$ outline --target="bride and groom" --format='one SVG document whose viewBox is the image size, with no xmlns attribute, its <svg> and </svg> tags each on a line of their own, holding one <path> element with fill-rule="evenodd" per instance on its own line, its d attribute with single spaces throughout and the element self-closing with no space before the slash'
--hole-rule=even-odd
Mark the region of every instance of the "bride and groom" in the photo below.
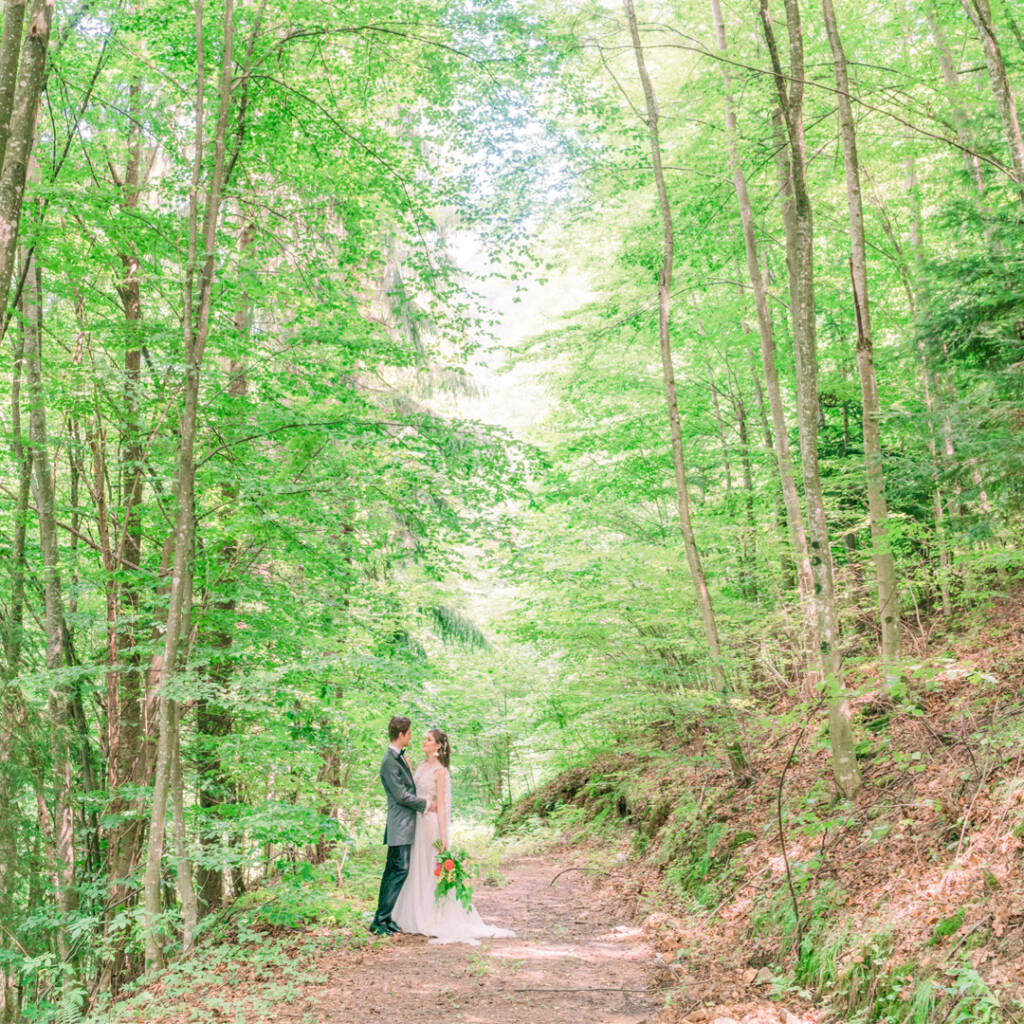
<svg viewBox="0 0 1024 1024">
<path fill-rule="evenodd" d="M 369 929 L 378 936 L 404 932 L 427 935 L 433 943 L 463 942 L 475 945 L 484 937 L 514 937 L 514 932 L 486 925 L 475 910 L 465 910 L 452 891 L 440 900 L 435 899 L 435 845 L 440 839 L 442 849 L 448 849 L 451 819 L 450 782 L 450 747 L 446 734 L 438 729 L 428 730 L 422 744 L 424 759 L 413 774 L 404 753 L 412 738 L 411 720 L 404 716 L 394 716 L 389 723 L 389 746 L 380 767 L 380 778 L 387 796 L 387 817 L 384 841 L 389 850 L 381 882 L 377 909 Z"/>
</svg>

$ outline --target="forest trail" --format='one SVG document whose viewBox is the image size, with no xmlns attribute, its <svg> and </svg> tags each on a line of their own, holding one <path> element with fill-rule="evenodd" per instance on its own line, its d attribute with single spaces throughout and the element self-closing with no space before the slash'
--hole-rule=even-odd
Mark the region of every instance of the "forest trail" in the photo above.
<svg viewBox="0 0 1024 1024">
<path fill-rule="evenodd" d="M 320 965 L 328 983 L 304 989 L 290 1007 L 279 1010 L 277 1020 L 310 1024 L 355 1024 L 382 1021 L 410 1024 L 564 1024 L 567 1020 L 594 1024 L 639 1024 L 652 1020 L 664 1001 L 655 986 L 654 954 L 635 922 L 619 917 L 598 899 L 590 882 L 578 871 L 567 872 L 551 882 L 566 865 L 548 857 L 527 857 L 508 865 L 503 886 L 476 886 L 476 905 L 486 922 L 516 930 L 516 939 L 486 940 L 479 948 L 466 945 L 431 946 L 423 936 L 404 936 L 354 953 L 349 950 Z"/>
</svg>

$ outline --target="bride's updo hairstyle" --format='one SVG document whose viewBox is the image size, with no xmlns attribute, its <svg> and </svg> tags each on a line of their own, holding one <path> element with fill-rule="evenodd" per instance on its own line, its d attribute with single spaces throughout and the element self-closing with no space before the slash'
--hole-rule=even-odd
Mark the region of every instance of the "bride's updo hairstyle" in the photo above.
<svg viewBox="0 0 1024 1024">
<path fill-rule="evenodd" d="M 446 733 L 439 729 L 434 728 L 427 731 L 429 734 L 439 745 L 437 752 L 438 759 L 445 768 L 450 768 L 451 749 Z"/>
</svg>

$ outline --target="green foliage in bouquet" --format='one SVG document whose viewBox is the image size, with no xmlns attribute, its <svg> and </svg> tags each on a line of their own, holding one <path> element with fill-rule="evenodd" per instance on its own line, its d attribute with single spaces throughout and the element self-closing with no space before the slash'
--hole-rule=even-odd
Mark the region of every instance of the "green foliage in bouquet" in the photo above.
<svg viewBox="0 0 1024 1024">
<path fill-rule="evenodd" d="M 473 888 L 470 879 L 474 872 L 470 858 L 463 850 L 453 851 L 442 846 L 440 839 L 434 844 L 438 852 L 434 873 L 438 880 L 435 891 L 435 899 L 440 902 L 453 890 L 459 903 L 468 911 L 472 910 Z"/>
</svg>

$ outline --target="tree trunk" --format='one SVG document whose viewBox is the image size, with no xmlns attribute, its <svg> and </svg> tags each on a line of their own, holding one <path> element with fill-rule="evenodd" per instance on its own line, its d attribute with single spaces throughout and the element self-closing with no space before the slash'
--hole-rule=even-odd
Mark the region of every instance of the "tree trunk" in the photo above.
<svg viewBox="0 0 1024 1024">
<path fill-rule="evenodd" d="M 933 377 L 924 340 L 919 333 L 917 343 L 922 375 L 922 393 L 928 418 L 929 436 L 928 443 L 932 466 L 934 526 L 940 566 L 938 579 L 942 614 L 948 618 L 952 612 L 950 590 L 951 562 L 940 476 L 941 457 L 938 448 L 935 393 Z M 920 209 L 918 200 L 915 161 L 911 158 L 906 161 L 906 190 L 910 196 L 911 208 L 910 231 L 910 246 L 915 264 L 920 262 L 923 244 Z M 918 300 L 916 290 L 911 284 L 909 270 L 905 274 L 908 298 L 915 323 L 917 318 Z"/>
<path fill-rule="evenodd" d="M 34 139 L 38 106 L 45 79 L 46 60 L 54 8 L 53 0 L 32 0 L 27 30 L 25 34 L 11 109 L 9 134 L 4 149 L 4 158 L 0 180 L 0 316 L 6 310 L 17 253 L 18 237 L 29 158 Z M 8 82 L 9 66 L 0 66 L 0 102 Z M 5 13 L 18 14 L 12 11 L 17 5 L 8 4 Z M 0 35 L 0 58 L 5 39 Z"/>
<path fill-rule="evenodd" d="M 195 150 L 189 208 L 189 251 L 183 292 L 185 373 L 183 410 L 181 415 L 179 453 L 175 487 L 176 510 L 173 562 L 164 647 L 159 676 L 160 702 L 158 725 L 159 735 L 145 879 L 146 968 L 157 967 L 163 956 L 157 922 L 161 909 L 161 868 L 170 774 L 176 752 L 175 712 L 166 685 L 177 668 L 182 627 L 189 614 L 184 601 L 190 592 L 191 557 L 194 535 L 195 440 L 198 418 L 200 372 L 210 324 L 211 293 L 215 270 L 215 246 L 225 169 L 226 137 L 231 97 L 233 34 L 233 0 L 226 0 L 223 13 L 223 47 L 219 88 L 219 104 L 214 141 L 214 160 L 206 192 L 206 206 L 202 224 L 203 259 L 199 264 L 199 196 L 203 159 L 205 64 L 202 28 L 203 0 L 196 0 L 195 31 L 197 72 Z"/>
<path fill-rule="evenodd" d="M 881 656 L 883 673 L 891 675 L 901 654 L 899 595 L 889 533 L 888 508 L 884 487 L 880 433 L 881 412 L 873 356 L 873 336 L 868 291 L 865 237 L 858 156 L 846 60 L 831 0 L 822 0 L 823 15 L 833 59 L 844 159 L 851 253 L 850 265 L 857 336 L 856 352 L 861 386 L 865 472 L 881 637 Z"/>
<path fill-rule="evenodd" d="M 715 424 L 716 432 L 722 451 L 722 462 L 725 478 L 725 488 L 727 497 L 731 494 L 733 489 L 731 461 L 729 457 L 729 444 L 719 402 L 719 393 L 712 368 L 708 366 L 708 378 L 713 417 Z"/>
<path fill-rule="evenodd" d="M 220 698 L 204 698 L 198 700 L 196 724 L 199 753 L 197 761 L 199 807 L 208 810 L 225 803 L 227 782 L 222 769 L 219 744 L 231 731 L 233 716 Z M 236 602 L 233 596 L 213 600 L 213 607 L 219 620 L 210 637 L 210 644 L 216 653 L 210 659 L 209 674 L 213 692 L 226 696 L 232 672 L 230 651 L 235 633 L 228 623 L 234 612 Z M 230 884 L 224 869 L 201 866 L 197 868 L 201 914 L 223 903 Z M 232 359 L 227 366 L 229 376 L 228 395 L 241 402 L 247 398 L 249 387 L 244 364 Z M 253 299 L 243 293 L 233 316 L 233 328 L 241 338 L 249 338 L 253 321 Z M 245 259 L 256 237 L 256 225 L 247 217 L 238 239 L 240 259 Z M 224 562 L 229 566 L 237 557 L 240 545 L 232 538 L 224 546 Z M 238 499 L 238 488 L 232 483 L 225 483 L 221 489 L 226 502 L 233 506 Z M 205 849 L 221 841 L 215 829 L 212 834 L 204 827 L 199 838 Z M 232 576 L 226 571 L 224 585 L 231 587 Z"/>
<path fill-rule="evenodd" d="M 1 624 L 4 664 L 0 676 L 0 922 L 14 920 L 13 899 L 20 862 L 15 814 L 17 793 L 12 774 L 6 768 L 15 756 L 16 730 L 14 726 L 21 710 L 21 694 L 11 682 L 17 677 L 21 664 L 23 645 L 23 619 L 25 600 L 25 559 L 32 467 L 32 445 L 23 438 L 21 412 L 21 384 L 24 360 L 24 327 L 18 331 L 18 342 L 14 353 L 11 390 L 11 443 L 13 460 L 19 471 L 19 483 L 15 510 L 9 567 L 10 579 L 10 602 L 7 615 Z M 14 969 L 0 971 L 0 1002 L 5 1022 L 14 1019 L 18 976 Z"/>
<path fill-rule="evenodd" d="M 728 755 L 734 775 L 740 780 L 748 780 L 746 759 L 727 704 L 729 691 L 713 608 L 692 526 L 690 503 L 683 452 L 670 337 L 670 299 L 674 244 L 672 216 L 662 166 L 656 98 L 647 70 L 632 0 L 624 0 L 624 4 L 638 69 L 645 96 L 649 137 L 664 234 L 662 267 L 658 276 L 659 308 L 659 334 L 676 484 L 677 510 L 684 546 L 711 661 L 711 670 L 715 688 L 726 705 L 727 725 L 730 734 L 727 740 Z"/>
<path fill-rule="evenodd" d="M 66 680 L 64 618 L 60 576 L 54 489 L 48 444 L 41 358 L 42 310 L 39 294 L 41 286 L 39 268 L 31 265 L 27 271 L 23 300 L 25 332 L 25 359 L 30 407 L 30 434 L 43 565 L 44 619 L 46 642 L 45 664 L 52 676 L 49 686 L 48 708 L 51 756 L 56 795 L 52 825 L 55 860 L 54 881 L 59 922 L 56 929 L 58 953 L 66 963 L 70 957 L 70 942 L 66 930 L 69 916 L 75 907 L 74 892 L 75 859 L 73 789 L 71 745 L 72 727 L 72 692 Z"/>
<path fill-rule="evenodd" d="M 169 703 L 173 720 L 171 724 L 172 735 L 171 750 L 170 785 L 173 816 L 173 833 L 176 863 L 176 883 L 182 910 L 183 933 L 182 940 L 182 951 L 186 956 L 192 952 L 195 932 L 199 914 L 191 861 L 188 855 L 185 819 L 182 763 L 180 744 L 180 702 L 174 701 Z"/>
<path fill-rule="evenodd" d="M 32 446 L 25 443 L 21 412 L 21 387 L 24 359 L 24 331 L 22 330 L 14 353 L 11 389 L 11 444 L 13 460 L 18 469 L 19 481 L 13 528 L 10 564 L 10 601 L 9 612 L 0 626 L 6 665 L 0 679 L 14 679 L 20 667 L 23 639 L 23 621 L 25 602 L 25 560 L 28 514 L 32 474 Z M 11 721 L 5 714 L 1 721 Z"/>
<path fill-rule="evenodd" d="M 995 33 L 989 0 L 961 0 L 961 4 L 977 31 L 985 56 L 991 86 L 1003 123 L 1005 140 L 1010 153 L 1021 203 L 1024 204 L 1024 140 L 1022 136 L 1015 98 L 1010 84 L 1002 54 Z"/>
<path fill-rule="evenodd" d="M 761 22 L 772 63 L 782 113 L 786 123 L 790 180 L 793 188 L 793 199 L 783 204 L 797 388 L 797 407 L 805 501 L 807 506 L 809 551 L 814 581 L 818 644 L 824 671 L 834 774 L 840 793 L 851 799 L 862 786 L 856 761 L 849 703 L 841 685 L 839 635 L 829 531 L 824 506 L 818 461 L 818 423 L 819 409 L 813 267 L 813 230 L 812 209 L 806 183 L 806 154 L 802 108 L 804 75 L 803 43 L 798 0 L 785 0 L 790 49 L 789 76 L 784 75 L 766 0 L 761 0 Z"/>
<path fill-rule="evenodd" d="M 739 392 L 730 390 L 730 395 L 737 423 L 740 450 L 746 525 L 742 537 L 743 576 L 744 578 L 743 591 L 748 598 L 758 600 L 758 590 L 756 577 L 757 557 L 757 527 L 755 511 L 754 489 L 747 413 L 745 405 Z"/>
<path fill-rule="evenodd" d="M 11 117 L 18 78 L 18 71 L 21 53 L 26 0 L 7 0 L 4 6 L 2 34 L 0 32 L 0 168 L 3 167 L 7 145 L 11 131 Z"/>
<path fill-rule="evenodd" d="M 149 742 L 144 726 L 144 670 L 136 645 L 137 621 L 141 606 L 139 592 L 131 574 L 142 562 L 142 528 L 140 511 L 144 490 L 144 456 L 139 419 L 142 306 L 138 256 L 133 251 L 119 254 L 125 277 L 116 286 L 122 305 L 127 340 L 123 362 L 123 418 L 120 429 L 121 463 L 118 510 L 119 533 L 114 542 L 114 561 L 121 581 L 114 587 L 116 623 L 108 642 L 108 665 L 107 680 L 108 816 L 116 822 L 107 831 L 107 864 L 108 892 L 105 925 L 109 954 L 104 964 L 98 990 L 116 995 L 132 974 L 126 949 L 127 930 L 115 937 L 110 931 L 114 921 L 126 919 L 123 911 L 137 900 L 137 893 L 126 883 L 139 864 L 145 835 L 141 813 L 145 803 L 137 794 L 148 780 Z M 120 183 L 123 210 L 132 211 L 138 208 L 141 182 L 141 142 L 139 130 L 141 87 L 136 79 L 129 87 L 127 156 L 124 176 Z M 132 797 L 124 797 L 124 787 L 132 788 Z"/>
<path fill-rule="evenodd" d="M 726 104 L 726 133 L 734 186 L 740 213 L 748 273 L 753 294 L 760 344 L 762 366 L 772 419 L 775 455 L 786 513 L 793 556 L 796 567 L 806 656 L 805 687 L 808 696 L 817 692 L 822 673 L 817 641 L 817 615 L 814 602 L 814 584 L 803 521 L 803 516 L 793 470 L 788 431 L 775 362 L 775 343 L 767 300 L 767 294 L 759 260 L 751 204 L 739 156 L 735 107 L 727 65 L 722 63 L 722 73 Z M 724 23 L 719 0 L 711 0 L 719 52 L 724 54 L 728 51 Z M 789 182 L 787 174 L 782 182 L 788 195 Z"/>
<path fill-rule="evenodd" d="M 940 66 L 947 92 L 947 99 L 968 178 L 973 182 L 977 196 L 977 206 L 987 238 L 991 240 L 993 230 L 991 209 L 985 201 L 986 185 L 981 161 L 974 149 L 974 140 L 969 124 L 969 119 L 960 97 L 960 81 L 946 35 L 936 12 L 934 3 L 930 2 L 925 5 L 925 13 L 937 51 Z"/>
</svg>

